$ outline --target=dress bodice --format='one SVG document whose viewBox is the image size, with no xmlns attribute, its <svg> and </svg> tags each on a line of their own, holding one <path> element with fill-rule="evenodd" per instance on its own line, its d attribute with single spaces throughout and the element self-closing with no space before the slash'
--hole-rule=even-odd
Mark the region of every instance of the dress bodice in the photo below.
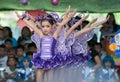
<svg viewBox="0 0 120 82">
<path fill-rule="evenodd" d="M 50 37 L 45 37 L 41 38 L 40 45 L 40 50 L 41 56 L 39 56 L 43 59 L 48 59 L 54 56 L 55 53 L 54 53 L 56 42 L 56 40 L 52 37 L 48 36 Z"/>
</svg>

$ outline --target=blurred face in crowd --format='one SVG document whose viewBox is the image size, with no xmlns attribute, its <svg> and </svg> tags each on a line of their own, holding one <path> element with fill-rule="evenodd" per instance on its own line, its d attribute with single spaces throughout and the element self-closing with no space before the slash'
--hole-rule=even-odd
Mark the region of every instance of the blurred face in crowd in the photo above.
<svg viewBox="0 0 120 82">
<path fill-rule="evenodd" d="M 4 38 L 4 34 L 3 30 L 0 30 L 0 39 L 3 39 Z"/>
<path fill-rule="evenodd" d="M 8 41 L 5 43 L 5 47 L 8 48 L 12 48 L 12 43 Z"/>
<path fill-rule="evenodd" d="M 19 48 L 17 50 L 17 56 L 19 57 L 21 57 L 25 54 L 24 53 L 23 49 Z"/>
<path fill-rule="evenodd" d="M 112 62 L 108 61 L 106 62 L 105 63 L 106 68 L 107 67 L 111 67 L 111 63 Z"/>
<path fill-rule="evenodd" d="M 5 54 L 5 48 L 0 47 L 0 57 L 3 57 Z"/>
<path fill-rule="evenodd" d="M 25 27 L 23 28 L 21 33 L 23 37 L 30 37 L 31 36 L 31 32 L 29 28 L 27 27 Z"/>
<path fill-rule="evenodd" d="M 99 45 L 95 45 L 94 48 L 97 52 L 101 52 L 101 46 Z"/>
<path fill-rule="evenodd" d="M 16 64 L 16 60 L 15 59 L 11 57 L 10 59 L 9 57 L 8 64 L 10 66 L 15 66 Z"/>
<path fill-rule="evenodd" d="M 29 67 L 29 61 L 27 60 L 26 59 L 23 63 L 23 64 L 25 67 Z"/>
</svg>

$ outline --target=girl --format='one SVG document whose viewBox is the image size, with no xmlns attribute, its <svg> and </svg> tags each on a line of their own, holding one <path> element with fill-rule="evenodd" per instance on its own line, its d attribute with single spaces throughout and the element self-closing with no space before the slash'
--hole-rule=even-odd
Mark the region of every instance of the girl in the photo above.
<svg viewBox="0 0 120 82">
<path fill-rule="evenodd" d="M 35 42 L 38 49 L 37 53 L 34 54 L 33 59 L 32 61 L 34 65 L 38 68 L 37 75 L 36 82 L 41 82 L 41 78 L 42 76 L 45 72 L 45 70 L 49 70 L 54 68 L 56 67 L 60 67 L 66 64 L 68 64 L 72 62 L 73 62 L 74 57 L 70 56 L 71 55 L 71 51 L 66 48 L 65 44 L 65 39 L 70 35 L 73 29 L 72 29 L 66 33 L 64 37 L 61 38 L 63 39 L 62 43 L 60 39 L 61 35 L 61 32 L 63 27 L 76 13 L 76 11 L 75 11 L 72 13 L 70 13 L 70 6 L 67 10 L 65 15 L 62 21 L 58 26 L 57 28 L 51 36 L 51 32 L 53 32 L 53 27 L 55 26 L 56 22 L 54 18 L 50 15 L 48 14 L 41 17 L 40 18 L 40 23 L 39 25 L 37 21 L 37 23 L 32 20 L 34 19 L 29 19 L 32 17 L 25 15 L 22 17 L 17 13 L 18 17 L 23 19 L 23 21 L 31 27 L 37 35 L 35 34 L 31 37 L 33 37 L 33 41 Z M 73 27 L 75 28 L 82 20 L 81 20 L 77 22 Z M 89 31 L 89 29 L 84 29 L 82 33 Z M 75 35 L 78 36 L 81 32 L 77 34 Z"/>
<path fill-rule="evenodd" d="M 63 26 L 75 15 L 76 11 L 74 11 L 71 15 L 70 12 L 70 7 L 69 7 L 64 18 L 63 17 L 63 21 L 58 25 L 58 29 L 55 31 L 53 35 L 50 35 L 51 32 L 55 24 L 55 22 L 53 18 L 49 15 L 43 16 L 42 20 L 41 21 L 41 30 L 37 28 L 35 23 L 33 22 L 35 21 L 30 20 L 29 22 L 27 19 L 23 19 L 24 22 L 25 20 L 26 24 L 29 24 L 34 31 L 39 36 L 38 39 L 40 42 L 39 44 L 40 48 L 38 49 L 38 53 L 35 53 L 33 59 L 33 64 L 38 67 L 37 78 L 36 77 L 36 82 L 41 82 L 41 77 L 44 73 L 45 71 L 43 70 L 47 70 L 52 69 L 56 67 L 61 65 L 62 63 L 62 61 L 57 57 L 60 56 L 63 61 L 65 61 L 65 58 L 58 54 L 57 56 L 57 53 L 56 55 L 54 51 L 55 49 L 55 45 L 57 41 L 58 35 L 59 35 L 61 31 Z M 20 19 L 21 17 L 21 16 L 17 14 Z M 46 49 L 46 50 L 43 49 L 47 48 Z"/>
<path fill-rule="evenodd" d="M 17 62 L 17 61 L 15 57 L 8 57 L 7 64 L 8 67 L 6 67 L 5 72 L 4 74 L 6 79 L 11 80 L 13 81 L 11 82 L 13 82 L 17 79 L 15 78 L 17 74 L 16 66 Z"/>
<path fill-rule="evenodd" d="M 23 56 L 25 57 L 22 57 L 19 64 L 20 64 L 19 67 L 20 65 L 17 76 L 18 81 L 16 82 L 20 81 L 18 82 L 26 81 L 33 82 L 34 80 L 33 72 L 31 59 L 27 56 Z"/>
<path fill-rule="evenodd" d="M 99 75 L 100 73 L 99 77 L 99 81 L 102 82 L 118 82 L 118 76 L 116 70 L 114 68 L 115 63 L 114 62 L 113 58 L 110 56 L 105 56 L 102 62 L 103 63 L 103 67 L 101 69 Z"/>
</svg>

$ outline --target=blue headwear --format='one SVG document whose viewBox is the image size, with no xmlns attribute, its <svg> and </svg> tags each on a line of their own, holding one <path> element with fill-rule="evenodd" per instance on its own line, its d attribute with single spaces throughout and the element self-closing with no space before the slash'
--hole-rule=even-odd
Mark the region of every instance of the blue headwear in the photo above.
<svg viewBox="0 0 120 82">
<path fill-rule="evenodd" d="M 111 68 L 114 68 L 115 63 L 114 62 L 113 58 L 110 56 L 105 56 L 102 62 L 103 63 L 103 67 L 106 68 L 105 63 L 109 61 L 110 63 L 111 61 Z"/>
<path fill-rule="evenodd" d="M 27 56 L 25 56 L 21 58 L 20 63 L 20 68 L 24 68 L 23 69 L 25 68 L 23 64 L 23 62 L 27 60 L 29 63 L 29 67 L 31 68 L 33 64 L 32 65 L 31 59 Z"/>
</svg>

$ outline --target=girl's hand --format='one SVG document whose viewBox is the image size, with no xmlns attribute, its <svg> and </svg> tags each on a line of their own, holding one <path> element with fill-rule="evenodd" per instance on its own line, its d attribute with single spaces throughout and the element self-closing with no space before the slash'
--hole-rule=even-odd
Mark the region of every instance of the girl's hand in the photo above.
<svg viewBox="0 0 120 82">
<path fill-rule="evenodd" d="M 89 15 L 87 15 L 82 18 L 71 27 L 77 27 L 81 24 L 82 24 L 83 21 L 89 17 Z"/>
<path fill-rule="evenodd" d="M 107 23 L 107 20 L 110 18 L 108 17 L 100 22 L 96 23 L 92 25 L 92 28 L 98 28 L 98 29 L 102 27 L 102 23 L 103 25 L 106 21 Z"/>
<path fill-rule="evenodd" d="M 15 13 L 19 19 L 22 19 L 22 16 L 20 15 L 19 14 L 16 10 Z"/>
<path fill-rule="evenodd" d="M 63 19 L 61 23 L 63 25 L 65 25 L 74 15 L 78 12 L 76 10 L 71 13 L 70 12 L 71 9 L 70 6 L 69 6 Z"/>
</svg>

